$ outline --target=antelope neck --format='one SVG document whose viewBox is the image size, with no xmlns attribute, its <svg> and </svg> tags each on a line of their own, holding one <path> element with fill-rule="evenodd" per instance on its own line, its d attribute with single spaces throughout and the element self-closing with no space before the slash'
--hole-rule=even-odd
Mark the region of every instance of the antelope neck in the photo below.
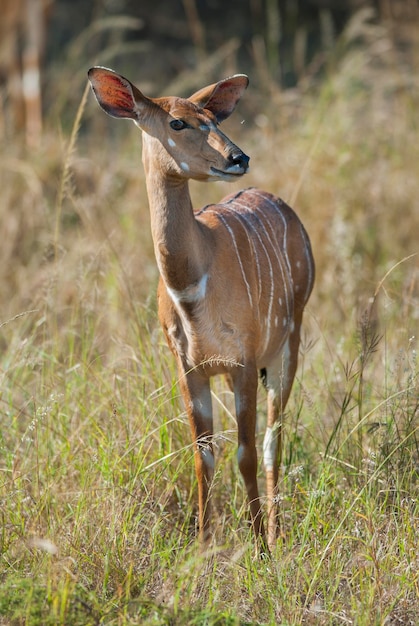
<svg viewBox="0 0 419 626">
<path fill-rule="evenodd" d="M 193 210 L 187 180 L 168 176 L 158 167 L 148 167 L 146 179 L 151 219 L 151 227 L 156 259 L 160 273 L 169 291 L 187 295 L 189 289 L 193 291 L 198 284 L 203 284 L 209 268 L 209 245 L 208 240 L 204 232 L 205 226 L 196 220 Z"/>
</svg>

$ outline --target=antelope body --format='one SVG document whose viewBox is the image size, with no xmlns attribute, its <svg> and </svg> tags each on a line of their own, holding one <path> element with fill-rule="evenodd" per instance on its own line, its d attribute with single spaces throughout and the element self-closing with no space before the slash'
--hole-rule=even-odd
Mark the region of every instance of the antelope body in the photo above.
<svg viewBox="0 0 419 626">
<path fill-rule="evenodd" d="M 296 371 L 303 311 L 313 287 L 314 266 L 309 239 L 297 215 L 279 198 L 259 189 L 249 188 L 226 197 L 219 204 L 209 205 L 197 212 L 193 212 L 187 180 L 235 180 L 247 172 L 249 158 L 221 132 L 218 125 L 232 113 L 248 83 L 246 75 L 236 75 L 204 88 L 188 98 L 147 98 L 128 80 L 108 69 L 97 67 L 89 70 L 89 79 L 100 106 L 113 117 L 132 119 L 143 132 L 143 156 L 150 209 L 152 234 L 160 278 L 158 293 L 159 318 L 169 345 L 177 360 L 180 385 L 190 423 L 199 493 L 199 532 L 201 541 L 205 546 L 211 537 L 209 492 L 214 471 L 213 432 L 210 379 L 214 375 L 225 374 L 234 393 L 238 431 L 238 464 L 246 486 L 254 531 L 264 550 L 266 543 L 257 480 L 257 457 L 255 441 L 257 387 L 260 372 L 268 394 L 267 428 L 262 448 L 267 481 L 268 521 L 268 548 L 274 548 L 277 531 L 276 496 L 281 447 L 281 420 Z"/>
</svg>

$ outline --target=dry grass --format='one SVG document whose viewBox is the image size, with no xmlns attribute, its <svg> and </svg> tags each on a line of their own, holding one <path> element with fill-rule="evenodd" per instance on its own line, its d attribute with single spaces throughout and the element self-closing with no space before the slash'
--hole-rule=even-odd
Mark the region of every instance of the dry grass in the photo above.
<svg viewBox="0 0 419 626">
<path fill-rule="evenodd" d="M 91 98 L 78 111 L 82 124 L 59 138 L 51 128 L 37 154 L 27 155 L 19 144 L 1 146 L 0 343 L 1 430 L 0 435 L 1 561 L 0 624 L 391 624 L 416 624 L 419 607 L 418 554 L 419 388 L 417 354 L 419 295 L 418 125 L 417 42 L 412 42 L 408 59 L 401 59 L 387 33 L 359 22 L 356 39 L 340 43 L 321 86 L 303 85 L 299 92 L 273 94 L 268 101 L 250 90 L 227 131 L 251 156 L 252 171 L 245 184 L 262 186 L 292 202 L 301 214 L 311 236 L 318 269 L 317 283 L 306 317 L 300 366 L 288 412 L 282 487 L 284 540 L 269 563 L 254 561 L 243 490 L 235 460 L 235 423 L 228 410 L 232 399 L 221 383 L 214 386 L 218 410 L 217 467 L 215 486 L 218 549 L 212 558 L 200 558 L 195 545 L 195 487 L 189 434 L 176 383 L 176 373 L 156 321 L 154 292 L 157 276 L 150 237 L 138 132 L 101 116 Z M 197 207 L 222 196 L 231 185 L 192 185 Z M 262 434 L 264 404 L 261 397 L 260 418 Z"/>
</svg>

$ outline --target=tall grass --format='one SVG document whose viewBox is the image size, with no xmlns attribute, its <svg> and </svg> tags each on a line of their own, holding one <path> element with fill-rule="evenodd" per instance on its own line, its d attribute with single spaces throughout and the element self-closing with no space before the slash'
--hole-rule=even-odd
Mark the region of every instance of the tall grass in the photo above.
<svg viewBox="0 0 419 626">
<path fill-rule="evenodd" d="M 247 180 L 293 201 L 310 233 L 318 269 L 316 288 L 306 314 L 298 374 L 286 415 L 286 435 L 280 492 L 283 536 L 269 562 L 255 559 L 244 491 L 235 460 L 236 429 L 230 392 L 218 381 L 214 386 L 217 465 L 214 484 L 216 539 L 212 555 L 201 556 L 197 549 L 195 479 L 187 424 L 176 381 L 176 372 L 156 320 L 155 288 L 157 275 L 150 238 L 144 180 L 135 128 L 116 130 L 83 97 L 71 131 L 60 140 L 51 132 L 36 155 L 23 155 L 19 146 L 2 146 L 0 279 L 1 403 L 0 460 L 0 624 L 415 624 L 419 608 L 418 379 L 419 252 L 417 75 L 405 70 L 388 35 L 360 24 L 356 33 L 363 43 L 341 45 L 321 87 L 307 84 L 291 96 L 276 93 L 269 102 L 250 91 L 240 108 L 247 124 L 231 120 L 228 131 L 251 156 L 252 171 Z M 197 206 L 221 197 L 231 186 L 192 186 Z M 263 436 L 265 405 L 262 389 L 259 404 L 259 444 Z M 418 41 L 412 42 L 410 67 L 415 67 Z"/>
</svg>

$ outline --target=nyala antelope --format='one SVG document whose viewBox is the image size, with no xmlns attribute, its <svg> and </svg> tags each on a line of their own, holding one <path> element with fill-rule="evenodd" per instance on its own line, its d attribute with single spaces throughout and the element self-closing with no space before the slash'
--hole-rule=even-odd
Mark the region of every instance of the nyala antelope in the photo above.
<svg viewBox="0 0 419 626">
<path fill-rule="evenodd" d="M 299 218 L 280 198 L 256 188 L 246 188 L 194 213 L 187 180 L 210 181 L 236 181 L 248 171 L 249 157 L 220 130 L 219 124 L 231 115 L 248 84 L 247 76 L 238 74 L 203 88 L 186 99 L 178 97 L 148 98 L 128 80 L 110 69 L 95 66 L 87 74 L 99 105 L 112 117 L 132 119 L 141 130 L 143 138 L 143 157 L 155 254 L 160 276 L 158 291 L 159 318 L 169 346 L 176 358 L 181 390 L 190 423 L 199 496 L 199 538 L 204 547 L 211 539 L 210 488 L 214 473 L 213 426 L 210 380 L 213 375 L 225 374 L 234 393 L 238 433 L 238 464 L 247 492 L 253 528 L 262 550 L 273 548 L 277 537 L 277 486 L 281 452 L 281 422 L 296 371 L 303 311 L 313 287 L 314 265 L 309 238 Z M 257 391 L 259 373 L 267 390 L 267 425 L 263 443 L 263 458 L 267 484 L 267 515 L 268 531 L 266 540 L 257 480 L 257 454 L 255 441 Z"/>
</svg>

